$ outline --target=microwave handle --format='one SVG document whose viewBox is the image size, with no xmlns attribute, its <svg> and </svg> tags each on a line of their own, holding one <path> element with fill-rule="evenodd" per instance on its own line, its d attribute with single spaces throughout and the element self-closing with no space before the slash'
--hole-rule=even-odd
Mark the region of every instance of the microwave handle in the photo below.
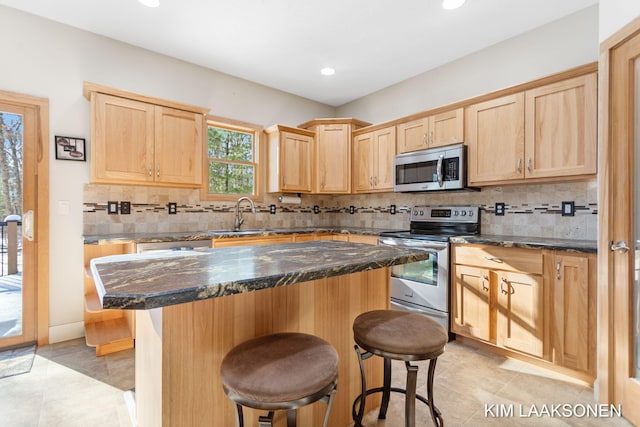
<svg viewBox="0 0 640 427">
<path fill-rule="evenodd" d="M 443 170 L 442 172 L 444 155 L 442 154 L 441 154 L 438 159 L 437 166 L 437 178 L 439 186 L 442 187 L 443 185 Z"/>
</svg>

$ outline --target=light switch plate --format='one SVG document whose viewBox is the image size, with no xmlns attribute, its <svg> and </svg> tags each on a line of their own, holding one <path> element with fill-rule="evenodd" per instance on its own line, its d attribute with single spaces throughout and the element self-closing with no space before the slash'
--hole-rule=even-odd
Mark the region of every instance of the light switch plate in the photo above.
<svg viewBox="0 0 640 427">
<path fill-rule="evenodd" d="M 498 216 L 504 216 L 505 214 L 505 204 L 502 202 L 497 202 L 499 203 L 495 203 L 495 215 Z"/>
<path fill-rule="evenodd" d="M 118 214 L 118 202 L 116 201 L 108 201 L 107 206 L 107 213 L 110 215 L 114 214 Z"/>
<path fill-rule="evenodd" d="M 562 216 L 574 216 L 575 214 L 575 205 L 574 201 L 563 201 L 561 204 L 561 208 Z"/>
<path fill-rule="evenodd" d="M 168 205 L 168 214 L 172 215 L 173 214 L 177 214 L 177 203 L 173 202 L 169 202 Z"/>
<path fill-rule="evenodd" d="M 350 206 L 349 209 L 349 213 L 351 214 L 355 214 L 355 206 Z"/>
<path fill-rule="evenodd" d="M 121 214 L 125 214 L 127 215 L 131 213 L 131 203 L 128 201 L 121 201 L 120 204 L 120 212 Z"/>
<path fill-rule="evenodd" d="M 272 204 L 269 206 L 269 210 L 270 214 L 276 214 L 276 205 Z"/>
<path fill-rule="evenodd" d="M 318 214 L 320 213 L 320 209 L 318 205 L 314 205 L 313 208 L 313 212 L 314 214 Z"/>
<path fill-rule="evenodd" d="M 391 215 L 395 215 L 396 213 L 396 205 L 392 204 L 391 206 L 390 204 L 389 212 Z"/>
</svg>

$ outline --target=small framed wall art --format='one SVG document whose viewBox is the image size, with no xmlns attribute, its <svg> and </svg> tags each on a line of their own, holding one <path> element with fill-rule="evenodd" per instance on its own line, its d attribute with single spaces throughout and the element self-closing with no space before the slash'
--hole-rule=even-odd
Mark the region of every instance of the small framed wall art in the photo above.
<svg viewBox="0 0 640 427">
<path fill-rule="evenodd" d="M 86 143 L 84 138 L 79 138 L 63 136 L 55 136 L 56 159 L 61 160 L 86 161 Z"/>
</svg>

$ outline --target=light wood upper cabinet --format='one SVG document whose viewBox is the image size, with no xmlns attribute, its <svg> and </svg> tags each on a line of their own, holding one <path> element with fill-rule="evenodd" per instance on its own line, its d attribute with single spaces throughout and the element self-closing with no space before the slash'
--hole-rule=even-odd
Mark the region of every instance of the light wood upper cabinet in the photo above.
<svg viewBox="0 0 640 427">
<path fill-rule="evenodd" d="M 351 189 L 351 126 L 348 124 L 321 124 L 316 127 L 314 193 L 327 193 L 331 194 L 350 193 Z"/>
<path fill-rule="evenodd" d="M 527 164 L 525 176 L 531 178 L 555 177 L 596 174 L 597 164 L 597 75 L 593 73 L 533 89 L 525 92 L 525 156 Z"/>
<path fill-rule="evenodd" d="M 466 109 L 466 137 L 469 150 L 469 184 L 477 186 L 494 184 L 523 182 L 527 180 L 540 182 L 572 177 L 590 176 L 596 174 L 597 158 L 597 77 L 595 72 L 538 87 L 514 94 L 472 105 Z"/>
<path fill-rule="evenodd" d="M 469 185 L 478 185 L 524 178 L 524 93 L 519 93 L 472 105 L 466 111 L 468 158 Z"/>
<path fill-rule="evenodd" d="M 285 192 L 308 193 L 312 192 L 312 187 L 314 140 L 315 132 L 279 125 L 275 125 L 265 130 L 267 137 L 268 163 L 268 192 Z"/>
<path fill-rule="evenodd" d="M 138 184 L 183 187 L 199 187 L 202 182 L 202 162 L 204 139 L 204 109 L 142 96 L 91 84 L 85 84 L 85 91 L 91 102 L 92 109 L 91 120 L 92 149 L 91 170 L 92 183 Z M 109 90 L 115 94 L 103 93 Z"/>
<path fill-rule="evenodd" d="M 398 153 L 402 153 L 443 146 L 464 142 L 464 113 L 463 108 L 458 108 L 453 110 L 440 113 L 423 118 L 403 123 L 397 125 L 397 149 Z"/>
<path fill-rule="evenodd" d="M 395 125 L 381 129 L 354 136 L 353 155 L 353 191 L 357 193 L 393 191 L 393 162 L 396 151 Z"/>
</svg>

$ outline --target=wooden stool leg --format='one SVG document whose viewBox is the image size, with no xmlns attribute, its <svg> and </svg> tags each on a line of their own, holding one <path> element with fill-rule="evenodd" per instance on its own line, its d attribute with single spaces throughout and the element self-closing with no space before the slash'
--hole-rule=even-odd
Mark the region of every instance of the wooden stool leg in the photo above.
<svg viewBox="0 0 640 427">
<path fill-rule="evenodd" d="M 391 359 L 384 357 L 384 371 L 383 388 L 382 399 L 378 417 L 378 419 L 386 419 L 386 415 L 390 399 L 391 385 Z"/>
<path fill-rule="evenodd" d="M 417 380 L 418 366 L 411 365 L 409 362 L 405 362 L 407 373 L 406 387 L 405 408 L 405 427 L 415 427 L 415 408 L 416 392 Z"/>
</svg>

